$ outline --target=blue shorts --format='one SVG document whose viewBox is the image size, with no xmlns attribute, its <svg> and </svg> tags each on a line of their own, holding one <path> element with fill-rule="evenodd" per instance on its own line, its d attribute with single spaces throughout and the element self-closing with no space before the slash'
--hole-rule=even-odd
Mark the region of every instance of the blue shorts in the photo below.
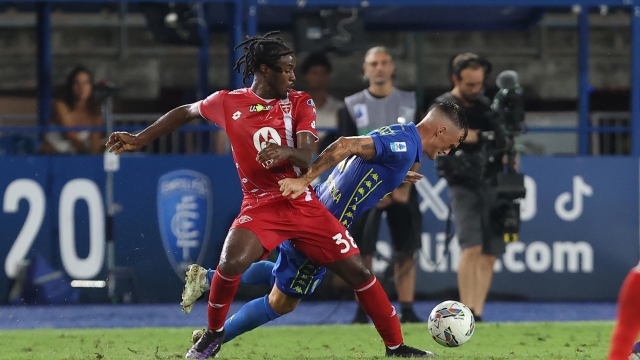
<svg viewBox="0 0 640 360">
<path fill-rule="evenodd" d="M 303 254 L 294 248 L 290 241 L 286 240 L 278 246 L 279 255 L 271 274 L 275 277 L 275 284 L 279 290 L 288 296 L 298 298 L 312 294 L 315 289 L 326 273 L 326 268 L 314 264 Z"/>
</svg>

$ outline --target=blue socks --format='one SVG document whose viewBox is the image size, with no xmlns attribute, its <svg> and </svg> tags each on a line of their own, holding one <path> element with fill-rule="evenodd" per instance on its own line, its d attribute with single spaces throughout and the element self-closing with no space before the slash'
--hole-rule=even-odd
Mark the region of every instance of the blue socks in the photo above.
<svg viewBox="0 0 640 360">
<path fill-rule="evenodd" d="M 252 264 L 249 269 L 245 271 L 241 278 L 240 285 L 256 285 L 273 286 L 275 278 L 272 274 L 272 270 L 276 264 L 269 261 L 261 261 Z M 212 278 L 216 270 L 208 269 L 206 277 L 207 281 L 207 284 L 211 285 Z"/>
<path fill-rule="evenodd" d="M 244 333 L 252 330 L 268 322 L 279 318 L 281 315 L 275 312 L 270 305 L 268 299 L 268 295 L 265 295 L 264 297 L 252 300 L 244 305 L 238 312 L 227 319 L 224 325 L 225 333 L 225 343 Z"/>
</svg>

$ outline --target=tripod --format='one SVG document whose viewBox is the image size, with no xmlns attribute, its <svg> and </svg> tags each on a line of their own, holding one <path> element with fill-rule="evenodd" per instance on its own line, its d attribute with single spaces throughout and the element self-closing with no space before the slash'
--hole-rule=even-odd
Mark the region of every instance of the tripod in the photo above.
<svg viewBox="0 0 640 360">
<path fill-rule="evenodd" d="M 128 303 L 141 301 L 141 295 L 140 286 L 137 274 L 134 268 L 130 267 L 116 267 L 115 254 L 114 227 L 114 218 L 117 213 L 121 211 L 121 205 L 114 203 L 114 173 L 118 171 L 120 167 L 120 156 L 111 153 L 105 148 L 104 159 L 104 169 L 106 173 L 105 191 L 106 209 L 106 225 L 107 267 L 108 273 L 107 278 L 108 294 L 109 298 L 112 303 Z M 113 105 L 112 96 L 118 90 L 112 84 L 106 83 L 101 83 L 96 86 L 96 95 L 101 102 L 102 117 L 105 123 L 107 136 L 113 132 Z"/>
</svg>

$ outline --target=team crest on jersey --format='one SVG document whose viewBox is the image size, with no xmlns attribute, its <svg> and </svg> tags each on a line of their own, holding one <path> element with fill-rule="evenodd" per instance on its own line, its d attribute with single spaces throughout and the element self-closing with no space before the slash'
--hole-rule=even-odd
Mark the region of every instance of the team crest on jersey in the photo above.
<svg viewBox="0 0 640 360">
<path fill-rule="evenodd" d="M 407 151 L 407 147 L 405 142 L 392 142 L 391 144 L 390 142 L 391 151 L 394 152 L 405 152 Z"/>
<path fill-rule="evenodd" d="M 316 106 L 313 100 L 312 99 L 308 99 L 307 101 L 307 105 L 312 106 L 315 108 Z"/>
<path fill-rule="evenodd" d="M 268 111 L 273 109 L 273 106 L 271 105 L 265 105 L 267 106 L 260 104 L 250 105 L 249 110 L 251 112 L 255 112 Z"/>
<path fill-rule="evenodd" d="M 253 137 L 254 145 L 258 152 L 264 149 L 270 142 L 281 146 L 282 142 L 281 138 L 276 129 L 269 127 L 263 127 L 254 133 Z"/>
<path fill-rule="evenodd" d="M 284 114 L 290 114 L 291 112 L 292 106 L 291 102 L 287 101 L 288 102 L 284 103 L 281 101 L 279 104 L 279 105 L 281 109 Z"/>
<path fill-rule="evenodd" d="M 157 200 L 158 216 L 161 238 L 169 261 L 177 275 L 180 279 L 184 279 L 184 275 L 189 265 L 195 263 L 201 264 L 206 254 L 206 250 L 211 236 L 211 223 L 213 202 L 211 182 L 208 176 L 192 170 L 177 170 L 161 176 L 158 181 Z"/>
</svg>

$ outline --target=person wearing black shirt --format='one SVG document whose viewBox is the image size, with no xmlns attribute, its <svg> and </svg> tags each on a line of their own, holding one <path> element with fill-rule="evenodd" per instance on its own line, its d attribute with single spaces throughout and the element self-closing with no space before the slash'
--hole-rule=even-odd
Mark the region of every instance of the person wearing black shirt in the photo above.
<svg viewBox="0 0 640 360">
<path fill-rule="evenodd" d="M 485 301 L 492 281 L 494 264 L 497 257 L 505 252 L 506 245 L 501 234 L 494 231 L 491 222 L 490 212 L 497 199 L 496 191 L 495 176 L 504 166 L 498 161 L 485 166 L 484 173 L 489 176 L 485 182 L 474 182 L 464 181 L 464 176 L 447 176 L 451 209 L 456 227 L 456 232 L 462 252 L 458 272 L 458 284 L 461 302 L 467 305 L 475 315 L 477 321 L 481 321 Z M 465 53 L 455 57 L 452 63 L 451 77 L 454 85 L 453 90 L 438 97 L 434 102 L 451 101 L 463 107 L 466 111 L 469 128 L 468 135 L 464 143 L 457 148 L 456 152 L 461 151 L 470 156 L 476 155 L 481 149 L 481 132 L 494 131 L 490 118 L 486 115 L 490 108 L 490 100 L 482 94 L 485 77 L 490 70 L 491 65 L 484 59 L 472 53 Z"/>
</svg>

